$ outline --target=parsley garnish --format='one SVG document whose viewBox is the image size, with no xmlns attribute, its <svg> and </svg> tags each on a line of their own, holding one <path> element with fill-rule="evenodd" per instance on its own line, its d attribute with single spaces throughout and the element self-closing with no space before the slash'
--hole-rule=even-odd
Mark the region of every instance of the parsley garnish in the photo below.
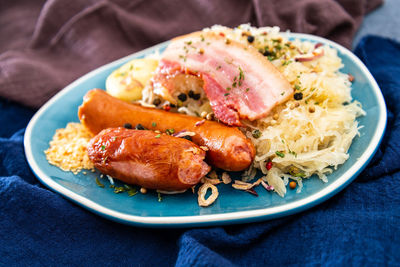
<svg viewBox="0 0 400 267">
<path fill-rule="evenodd" d="M 99 187 L 104 188 L 105 187 L 104 184 L 101 183 L 97 177 L 96 178 L 96 183 Z"/>
</svg>

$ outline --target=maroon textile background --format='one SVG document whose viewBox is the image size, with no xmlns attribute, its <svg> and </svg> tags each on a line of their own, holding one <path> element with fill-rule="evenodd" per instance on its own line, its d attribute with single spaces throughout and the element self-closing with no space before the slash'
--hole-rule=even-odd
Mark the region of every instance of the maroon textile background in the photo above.
<svg viewBox="0 0 400 267">
<path fill-rule="evenodd" d="M 59 0 L 0 0 L 0 96 L 33 107 L 40 107 L 53 95 L 74 80 L 88 72 L 106 63 L 179 35 L 197 30 L 216 24 L 234 26 L 249 22 L 255 26 L 280 26 L 282 30 L 314 34 L 336 41 L 347 47 L 351 46 L 352 39 L 361 22 L 364 15 L 381 4 L 383 0 L 254 0 L 250 1 L 240 0 L 192 0 L 188 1 L 170 0 L 105 0 L 101 1 L 87 0 L 73 0 L 69 1 Z"/>
</svg>

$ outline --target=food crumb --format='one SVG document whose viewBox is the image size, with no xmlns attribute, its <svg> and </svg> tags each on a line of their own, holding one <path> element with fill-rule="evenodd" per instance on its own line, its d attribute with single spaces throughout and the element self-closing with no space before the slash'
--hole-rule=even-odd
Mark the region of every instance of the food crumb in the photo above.
<svg viewBox="0 0 400 267">
<path fill-rule="evenodd" d="M 64 171 L 70 171 L 76 174 L 80 172 L 83 169 L 94 171 L 94 166 L 87 154 L 87 144 L 93 136 L 81 123 L 68 123 L 66 127 L 57 130 L 49 144 L 50 144 L 49 148 L 44 152 L 46 156 L 47 161 L 51 164 L 58 167 Z"/>
</svg>

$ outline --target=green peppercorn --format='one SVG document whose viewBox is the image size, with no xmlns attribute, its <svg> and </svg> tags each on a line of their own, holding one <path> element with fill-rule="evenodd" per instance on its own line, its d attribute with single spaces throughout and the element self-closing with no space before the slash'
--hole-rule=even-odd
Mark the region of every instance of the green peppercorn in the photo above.
<svg viewBox="0 0 400 267">
<path fill-rule="evenodd" d="M 258 138 L 261 136 L 261 132 L 257 129 L 256 129 L 252 132 L 252 136 L 257 139 Z"/>
</svg>

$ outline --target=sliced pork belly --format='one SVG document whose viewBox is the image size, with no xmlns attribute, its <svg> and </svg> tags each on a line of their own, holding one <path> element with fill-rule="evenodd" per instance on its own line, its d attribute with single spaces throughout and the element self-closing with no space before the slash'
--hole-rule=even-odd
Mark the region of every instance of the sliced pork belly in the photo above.
<svg viewBox="0 0 400 267">
<path fill-rule="evenodd" d="M 203 89 L 209 100 L 216 118 L 228 125 L 241 126 L 240 119 L 254 120 L 266 116 L 277 105 L 288 99 L 293 93 L 292 87 L 280 72 L 262 55 L 253 46 L 247 46 L 235 41 L 227 40 L 224 35 L 213 32 L 197 32 L 174 39 L 164 52 L 155 76 L 153 78 L 154 93 L 161 95 L 168 100 L 173 101 L 176 89 L 174 79 L 185 74 L 195 75 L 203 80 Z"/>
</svg>

